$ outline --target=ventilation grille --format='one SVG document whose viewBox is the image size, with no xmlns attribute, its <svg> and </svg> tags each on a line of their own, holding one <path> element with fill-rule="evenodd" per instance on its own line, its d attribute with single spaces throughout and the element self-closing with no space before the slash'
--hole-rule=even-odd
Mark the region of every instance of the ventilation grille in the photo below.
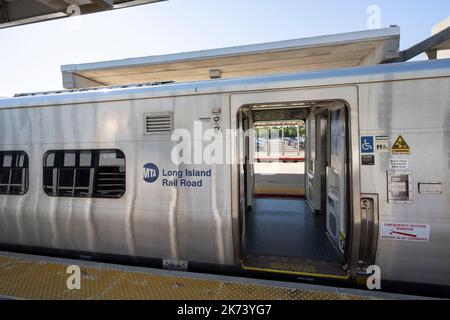
<svg viewBox="0 0 450 320">
<path fill-rule="evenodd" d="M 173 113 L 166 113 L 154 114 L 150 113 L 144 115 L 145 121 L 145 135 L 169 133 L 173 131 Z"/>
</svg>

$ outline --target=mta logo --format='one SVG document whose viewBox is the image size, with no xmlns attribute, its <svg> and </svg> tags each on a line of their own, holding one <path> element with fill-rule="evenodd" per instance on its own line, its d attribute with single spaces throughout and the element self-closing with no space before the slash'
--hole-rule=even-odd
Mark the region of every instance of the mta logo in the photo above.
<svg viewBox="0 0 450 320">
<path fill-rule="evenodd" d="M 149 163 L 145 165 L 144 166 L 144 174 L 143 178 L 146 182 L 151 183 L 155 182 L 158 179 L 159 175 L 159 171 L 158 167 L 154 164 L 153 163 Z"/>
</svg>

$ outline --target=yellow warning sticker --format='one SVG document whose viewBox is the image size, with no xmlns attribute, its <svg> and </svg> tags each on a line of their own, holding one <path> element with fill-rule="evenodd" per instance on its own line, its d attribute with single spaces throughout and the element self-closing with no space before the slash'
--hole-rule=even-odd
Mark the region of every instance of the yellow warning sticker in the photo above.
<svg viewBox="0 0 450 320">
<path fill-rule="evenodd" d="M 392 154 L 410 154 L 411 150 L 409 146 L 403 137 L 403 136 L 400 135 L 397 139 L 392 148 Z"/>
</svg>

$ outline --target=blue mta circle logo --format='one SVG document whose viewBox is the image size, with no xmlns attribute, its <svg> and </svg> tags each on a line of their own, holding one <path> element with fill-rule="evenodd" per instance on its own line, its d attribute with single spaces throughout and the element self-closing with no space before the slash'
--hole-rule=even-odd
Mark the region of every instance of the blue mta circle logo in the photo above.
<svg viewBox="0 0 450 320">
<path fill-rule="evenodd" d="M 151 183 L 155 182 L 158 179 L 159 175 L 159 171 L 158 167 L 154 164 L 153 163 L 149 163 L 145 165 L 144 166 L 144 176 L 143 178 L 146 182 Z"/>
</svg>

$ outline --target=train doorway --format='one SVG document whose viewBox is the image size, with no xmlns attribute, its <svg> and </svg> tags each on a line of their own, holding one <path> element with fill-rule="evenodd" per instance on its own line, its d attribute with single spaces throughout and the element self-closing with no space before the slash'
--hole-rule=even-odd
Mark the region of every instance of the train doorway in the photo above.
<svg viewBox="0 0 450 320">
<path fill-rule="evenodd" d="M 242 150 L 244 162 L 242 166 L 241 197 L 241 237 L 242 265 L 245 270 L 290 274 L 304 276 L 346 279 L 348 275 L 347 266 L 347 240 L 349 216 L 348 189 L 349 185 L 348 168 L 348 110 L 342 102 L 325 101 L 320 102 L 246 106 L 241 112 L 240 120 L 244 133 Z"/>
</svg>

